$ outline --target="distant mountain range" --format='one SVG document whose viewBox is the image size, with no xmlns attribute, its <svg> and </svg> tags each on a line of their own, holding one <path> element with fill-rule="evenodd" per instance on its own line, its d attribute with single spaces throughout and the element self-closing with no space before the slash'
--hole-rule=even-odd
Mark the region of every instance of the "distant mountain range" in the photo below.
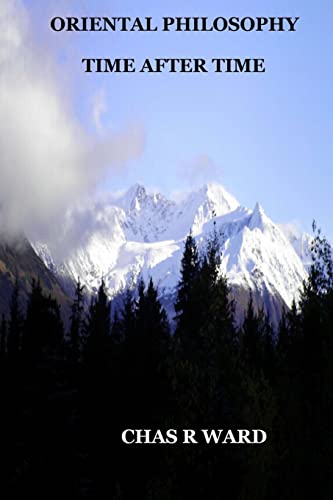
<svg viewBox="0 0 333 500">
<path fill-rule="evenodd" d="M 196 238 L 200 249 L 204 248 L 205 243 L 212 232 L 214 223 L 220 237 L 222 257 L 222 271 L 226 273 L 241 308 L 246 304 L 250 289 L 258 306 L 264 304 L 276 321 L 283 305 L 290 306 L 306 277 L 310 258 L 311 236 L 299 233 L 290 225 L 283 226 L 273 223 L 258 202 L 252 210 L 243 206 L 221 186 L 216 184 L 207 184 L 197 191 L 189 193 L 182 201 L 176 202 L 165 197 L 159 193 L 148 192 L 143 185 L 136 184 L 123 194 L 111 194 L 106 198 L 80 206 L 67 215 L 62 237 L 64 243 L 71 241 L 68 252 L 59 251 L 59 245 L 55 246 L 47 242 L 33 241 L 33 248 L 50 272 L 54 274 L 67 292 L 71 293 L 74 281 L 79 277 L 89 293 L 95 293 L 103 277 L 112 298 L 135 284 L 141 275 L 146 281 L 151 276 L 172 318 L 173 313 L 171 305 L 179 278 L 180 264 L 185 239 L 190 230 Z"/>
</svg>

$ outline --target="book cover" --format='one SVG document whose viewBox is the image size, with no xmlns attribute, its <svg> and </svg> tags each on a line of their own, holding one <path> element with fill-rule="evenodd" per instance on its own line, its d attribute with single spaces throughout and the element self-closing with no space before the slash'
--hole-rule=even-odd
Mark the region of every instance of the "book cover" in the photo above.
<svg viewBox="0 0 333 500">
<path fill-rule="evenodd" d="M 333 433 L 333 253 L 331 138 L 332 134 L 331 3 L 327 1 L 205 1 L 159 2 L 124 0 L 0 0 L 0 498 L 30 497 L 135 500 L 235 499 L 240 500 L 332 499 Z"/>
</svg>

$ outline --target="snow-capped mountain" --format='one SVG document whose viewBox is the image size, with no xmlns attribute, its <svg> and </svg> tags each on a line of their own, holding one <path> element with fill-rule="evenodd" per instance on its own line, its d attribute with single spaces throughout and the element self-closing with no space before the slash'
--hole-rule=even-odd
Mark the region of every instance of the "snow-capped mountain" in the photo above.
<svg viewBox="0 0 333 500">
<path fill-rule="evenodd" d="M 110 195 L 107 199 L 91 202 L 72 211 L 67 217 L 63 237 L 64 246 L 69 240 L 71 249 L 68 255 L 59 257 L 55 248 L 44 242 L 36 242 L 33 247 L 49 269 L 56 273 L 63 281 L 80 279 L 92 293 L 96 291 L 103 276 L 111 296 L 134 284 L 140 275 L 145 279 L 151 276 L 158 287 L 161 296 L 173 295 L 179 278 L 180 264 L 185 238 L 191 229 L 201 249 L 213 229 L 213 223 L 221 236 L 222 270 L 227 274 L 230 284 L 239 288 L 252 289 L 256 294 L 276 296 L 289 306 L 306 277 L 306 265 L 310 243 L 308 239 L 296 235 L 272 222 L 258 203 L 252 210 L 244 207 L 220 185 L 208 184 L 197 191 L 190 193 L 181 201 L 175 202 L 158 193 L 149 193 L 142 185 L 135 185 L 122 195 Z"/>
</svg>

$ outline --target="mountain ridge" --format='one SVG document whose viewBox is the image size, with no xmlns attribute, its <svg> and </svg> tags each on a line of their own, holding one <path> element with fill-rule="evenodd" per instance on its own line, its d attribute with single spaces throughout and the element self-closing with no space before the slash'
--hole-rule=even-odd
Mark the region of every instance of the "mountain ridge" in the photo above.
<svg viewBox="0 0 333 500">
<path fill-rule="evenodd" d="M 175 292 L 179 277 L 181 257 L 186 236 L 191 230 L 201 252 L 214 227 L 220 235 L 222 259 L 221 270 L 227 275 L 230 285 L 235 288 L 244 288 L 263 295 L 264 303 L 269 302 L 267 294 L 278 297 L 289 308 L 308 273 L 302 255 L 297 253 L 299 242 L 295 234 L 274 223 L 266 214 L 262 206 L 258 202 L 252 210 L 243 206 L 219 184 L 209 183 L 197 190 L 189 193 L 183 200 L 176 202 L 159 193 L 147 191 L 143 185 L 136 184 L 120 195 L 111 195 L 103 200 L 91 201 L 68 214 L 64 238 L 65 242 L 69 233 L 77 234 L 76 245 L 65 258 L 59 259 L 48 242 L 32 242 L 35 250 L 45 264 L 64 283 L 73 282 L 79 277 L 89 293 L 96 293 L 102 277 L 106 282 L 111 298 L 133 286 L 141 275 L 146 281 L 151 276 L 161 296 L 172 296 Z M 303 254 L 308 256 L 310 240 L 303 237 Z"/>
</svg>

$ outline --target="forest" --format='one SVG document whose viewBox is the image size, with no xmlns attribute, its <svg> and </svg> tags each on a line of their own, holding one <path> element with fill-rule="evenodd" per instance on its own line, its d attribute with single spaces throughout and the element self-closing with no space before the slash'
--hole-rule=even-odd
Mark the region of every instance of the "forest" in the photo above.
<svg viewBox="0 0 333 500">
<path fill-rule="evenodd" d="M 284 311 L 278 327 L 273 327 L 264 310 L 256 310 L 251 296 L 241 324 L 235 322 L 235 307 L 226 277 L 220 272 L 220 251 L 217 234 L 213 232 L 203 253 L 199 253 L 195 240 L 191 234 L 186 238 L 175 305 L 175 332 L 171 328 L 152 279 L 147 284 L 140 280 L 136 290 L 127 290 L 121 310 L 113 311 L 104 282 L 87 307 L 84 288 L 78 280 L 71 310 L 70 324 L 65 328 L 59 306 L 54 298 L 45 294 L 38 280 L 33 280 L 27 306 L 24 310 L 20 301 L 20 282 L 18 277 L 11 300 L 10 315 L 2 318 L 0 332 L 0 497 L 5 498 L 42 495 L 46 498 L 95 498 L 121 500 L 182 500 L 196 498 L 211 500 L 232 500 L 329 499 L 333 498 L 333 266 L 332 249 L 320 230 L 314 226 L 311 267 L 297 302 Z M 165 433 L 169 429 L 262 429 L 268 434 L 265 443 L 256 445 L 168 444 L 155 446 L 127 445 L 121 440 L 124 429 L 148 429 Z"/>
</svg>

